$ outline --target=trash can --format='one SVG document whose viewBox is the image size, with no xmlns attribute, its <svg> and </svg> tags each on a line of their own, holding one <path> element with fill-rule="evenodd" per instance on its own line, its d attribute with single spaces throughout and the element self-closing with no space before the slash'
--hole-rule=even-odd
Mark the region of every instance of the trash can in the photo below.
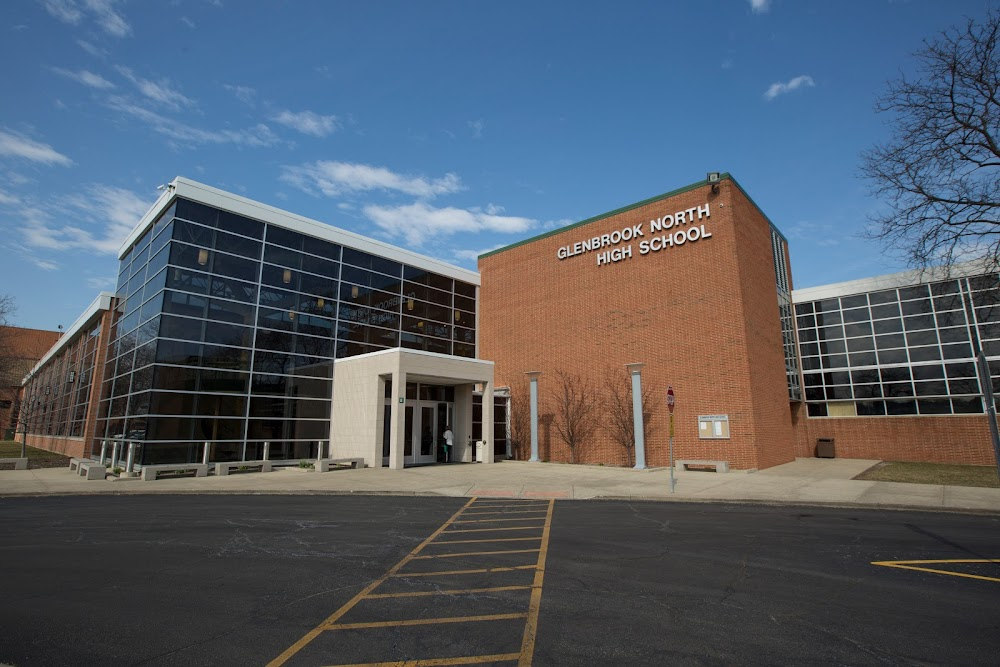
<svg viewBox="0 0 1000 667">
<path fill-rule="evenodd" d="M 835 439 L 831 438 L 818 438 L 816 445 L 816 458 L 835 458 Z"/>
<path fill-rule="evenodd" d="M 484 456 L 485 442 L 481 440 L 475 442 L 475 462 L 484 462 Z"/>
</svg>

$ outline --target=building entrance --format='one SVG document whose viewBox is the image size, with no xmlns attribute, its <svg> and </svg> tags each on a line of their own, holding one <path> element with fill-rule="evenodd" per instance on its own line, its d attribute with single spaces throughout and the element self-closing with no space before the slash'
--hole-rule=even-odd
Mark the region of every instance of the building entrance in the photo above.
<svg viewBox="0 0 1000 667">
<path fill-rule="evenodd" d="M 407 398 L 404 406 L 404 465 L 419 465 L 444 461 L 443 433 L 450 424 L 454 408 L 453 391 L 445 392 L 443 387 L 434 387 L 427 385 L 419 385 L 419 390 L 412 393 L 420 398 Z M 384 402 L 383 419 L 383 465 L 389 466 L 390 435 L 392 402 L 388 399 Z M 452 401 L 444 400 L 434 400 L 436 397 L 445 398 L 451 397 Z"/>
</svg>

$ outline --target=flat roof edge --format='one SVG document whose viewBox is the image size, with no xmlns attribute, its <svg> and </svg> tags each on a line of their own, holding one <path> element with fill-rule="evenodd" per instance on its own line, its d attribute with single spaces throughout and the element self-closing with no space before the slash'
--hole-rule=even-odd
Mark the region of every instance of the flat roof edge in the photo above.
<svg viewBox="0 0 1000 667">
<path fill-rule="evenodd" d="M 792 290 L 792 302 L 798 303 L 883 290 L 982 274 L 991 271 L 990 266 L 980 260 L 945 266 L 939 266 L 916 269 L 806 288 Z"/>
<path fill-rule="evenodd" d="M 58 340 L 32 368 L 30 372 L 22 380 L 22 384 L 33 375 L 64 347 L 71 341 L 76 338 L 77 334 L 92 322 L 98 314 L 110 308 L 114 294 L 103 290 L 98 295 L 84 311 L 59 338 Z"/>
</svg>

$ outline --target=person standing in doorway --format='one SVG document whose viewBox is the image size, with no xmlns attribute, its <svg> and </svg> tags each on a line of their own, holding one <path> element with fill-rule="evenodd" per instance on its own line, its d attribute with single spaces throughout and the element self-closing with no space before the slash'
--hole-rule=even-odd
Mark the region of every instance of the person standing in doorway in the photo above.
<svg viewBox="0 0 1000 667">
<path fill-rule="evenodd" d="M 452 450 L 454 436 L 452 431 L 450 425 L 446 425 L 445 430 L 443 436 L 445 443 L 445 454 L 444 458 L 446 463 L 450 461 L 450 454 Z"/>
</svg>

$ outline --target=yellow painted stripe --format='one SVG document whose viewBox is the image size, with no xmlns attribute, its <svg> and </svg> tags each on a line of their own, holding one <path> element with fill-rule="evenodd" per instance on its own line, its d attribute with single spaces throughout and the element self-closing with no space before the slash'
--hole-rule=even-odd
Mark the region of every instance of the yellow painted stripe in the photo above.
<svg viewBox="0 0 1000 667">
<path fill-rule="evenodd" d="M 499 614 L 475 616 L 432 618 L 427 618 L 361 623 L 350 623 L 342 624 L 338 623 L 326 624 L 320 628 L 327 631 L 396 627 L 431 625 L 450 623 L 480 622 L 501 620 L 522 619 L 528 615 L 524 613 L 511 613 L 509 614 Z"/>
<path fill-rule="evenodd" d="M 519 653 L 504 654 L 473 656 L 466 656 L 450 658 L 440 658 L 374 663 L 358 663 L 347 665 L 336 665 L 327 667 L 447 667 L 455 665 L 465 665 L 495 662 L 513 661 L 519 659 Z"/>
<path fill-rule="evenodd" d="M 542 536 L 536 536 L 534 537 L 495 538 L 463 540 L 438 540 L 433 543 L 434 546 L 448 544 L 462 544 L 473 543 L 496 542 L 529 541 L 542 539 Z"/>
<path fill-rule="evenodd" d="M 524 550 L 506 550 L 494 551 L 472 552 L 467 552 L 418 556 L 414 556 L 412 560 L 425 559 L 432 559 L 471 556 L 507 554 L 531 553 L 538 552 L 540 549 L 526 549 Z"/>
<path fill-rule="evenodd" d="M 957 559 L 953 560 L 935 560 L 913 561 L 889 561 L 871 562 L 872 565 L 940 574 L 973 579 L 1000 582 L 1000 578 L 957 572 L 926 567 L 921 567 L 909 563 L 943 564 L 948 563 L 954 563 L 958 564 L 967 563 L 1000 563 L 998 560 L 984 559 Z"/>
<path fill-rule="evenodd" d="M 501 522 L 524 521 L 536 521 L 543 520 L 545 517 L 521 517 L 523 518 L 497 519 L 484 519 L 461 521 L 454 521 L 455 524 L 477 523 L 492 522 Z M 543 526 L 537 526 L 540 528 Z"/>
<path fill-rule="evenodd" d="M 374 589 L 405 566 L 409 562 L 428 544 L 444 531 L 469 507 L 475 502 L 476 498 L 472 498 L 468 502 L 405 557 L 384 575 L 367 586 L 333 614 L 287 649 L 267 665 L 267 667 L 279 667 L 300 651 L 321 633 L 329 624 L 334 623 L 345 614 Z"/>
<path fill-rule="evenodd" d="M 528 501 L 511 502 L 501 503 L 492 503 L 488 504 L 482 503 L 476 503 L 473 509 L 500 508 L 517 508 L 522 509 L 536 507 L 541 507 L 544 509 L 546 505 L 546 501 L 542 500 L 530 500 Z"/>
<path fill-rule="evenodd" d="M 464 516 L 485 516 L 488 514 L 537 514 L 544 513 L 546 510 L 515 510 L 512 512 L 466 512 Z M 540 519 L 543 517 L 536 517 Z"/>
<path fill-rule="evenodd" d="M 397 573 L 391 576 L 400 577 L 420 577 L 449 576 L 474 574 L 508 572 L 513 571 L 535 569 L 537 566 L 533 564 L 507 567 L 501 567 L 474 569 L 457 570 L 434 572 L 407 572 Z"/>
<path fill-rule="evenodd" d="M 427 591 L 375 594 L 368 595 L 367 599 L 378 599 L 408 597 L 420 597 L 442 595 L 454 595 L 521 590 L 529 590 L 532 586 L 524 585 L 508 586 L 484 588 L 472 589 L 458 589 Z"/>
<path fill-rule="evenodd" d="M 882 561 L 872 562 L 873 565 L 879 565 L 902 564 L 908 565 L 927 564 L 962 563 L 989 563 L 1000 564 L 1000 559 L 935 559 L 931 560 L 910 560 L 888 561 Z"/>
<path fill-rule="evenodd" d="M 518 667 L 530 667 L 532 663 L 534 647 L 536 639 L 546 560 L 555 501 L 551 500 L 548 507 L 538 561 L 533 583 L 527 618 L 522 643 Z"/>
<path fill-rule="evenodd" d="M 509 531 L 530 530 L 540 530 L 544 528 L 544 526 L 517 526 L 515 527 L 501 527 L 487 528 L 465 529 L 455 529 L 443 532 L 442 535 L 447 535 L 455 533 L 489 532 Z"/>
</svg>

